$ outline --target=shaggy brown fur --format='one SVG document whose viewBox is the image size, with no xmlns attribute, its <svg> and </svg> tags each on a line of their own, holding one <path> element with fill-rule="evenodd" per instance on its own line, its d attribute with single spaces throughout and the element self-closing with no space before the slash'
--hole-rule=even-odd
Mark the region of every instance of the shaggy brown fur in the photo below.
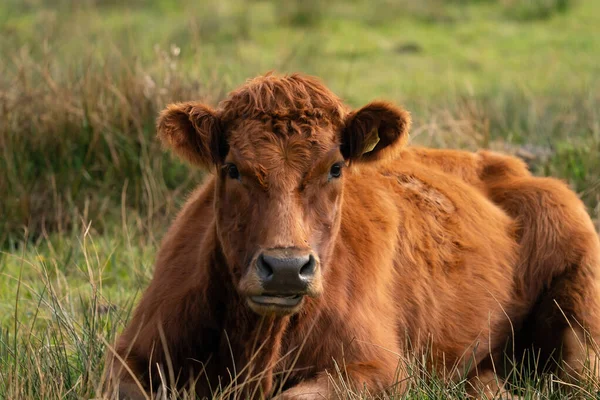
<svg viewBox="0 0 600 400">
<path fill-rule="evenodd" d="M 154 277 L 116 346 L 117 357 L 109 356 L 110 389 L 135 398 L 163 383 L 177 388 L 194 387 L 198 394 L 208 396 L 219 386 L 244 383 L 244 394 L 255 398 L 280 393 L 283 398 L 336 397 L 328 375 L 340 370 L 346 382 L 356 390 L 366 389 L 373 393 L 405 389 L 408 376 L 402 363 L 409 354 L 424 356 L 430 367 L 451 381 L 467 374 L 477 390 L 492 373 L 514 328 L 517 351 L 537 345 L 547 357 L 564 347 L 562 361 L 576 374 L 581 374 L 584 353 L 577 345 L 599 335 L 599 284 L 600 250 L 597 236 L 579 199 L 558 180 L 532 177 L 520 161 L 490 152 L 470 153 L 404 147 L 411 122 L 408 113 L 388 103 L 376 102 L 351 112 L 322 84 L 311 77 L 266 75 L 247 82 L 214 109 L 197 102 L 170 105 L 158 118 L 158 137 L 184 159 L 215 172 L 190 198 L 164 239 L 158 255 Z M 264 291 L 256 267 L 260 251 L 283 248 L 310 251 L 316 259 L 316 274 L 299 305 L 288 309 L 265 308 L 250 301 Z M 343 168 L 338 178 L 335 166 Z"/>
<path fill-rule="evenodd" d="M 523 311 L 512 316 L 515 331 L 514 340 L 508 347 L 515 349 L 514 357 L 518 360 L 523 360 L 525 350 L 532 350 L 542 370 L 557 373 L 564 379 L 576 380 L 582 372 L 584 361 L 588 364 L 587 369 L 594 369 L 595 353 L 600 335 L 600 242 L 583 204 L 563 182 L 552 178 L 532 177 L 524 162 L 512 157 L 488 151 L 481 151 L 477 154 L 453 150 L 437 150 L 421 148 L 411 148 L 404 151 L 399 161 L 410 159 L 458 176 L 477 187 L 514 219 L 518 227 L 518 241 L 520 245 L 520 257 L 516 270 L 515 282 L 516 292 Z M 599 371 L 586 371 L 597 376 Z"/>
</svg>

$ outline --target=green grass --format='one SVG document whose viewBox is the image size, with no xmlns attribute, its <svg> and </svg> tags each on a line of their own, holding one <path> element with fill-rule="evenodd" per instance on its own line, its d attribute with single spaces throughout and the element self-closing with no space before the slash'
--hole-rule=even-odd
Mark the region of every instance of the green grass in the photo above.
<svg viewBox="0 0 600 400">
<path fill-rule="evenodd" d="M 536 173 L 566 179 L 586 203 L 593 218 L 600 223 L 600 4 L 594 0 L 365 1 L 240 1 L 206 2 L 130 1 L 126 7 L 113 0 L 6 0 L 0 3 L 0 192 L 0 364 L 0 398 L 92 398 L 102 371 L 102 354 L 127 319 L 132 304 L 151 277 L 154 254 L 163 233 L 190 189 L 202 179 L 202 173 L 186 166 L 163 152 L 154 138 L 154 121 L 159 110 L 169 101 L 199 99 L 214 103 L 246 79 L 269 70 L 296 71 L 317 75 L 354 107 L 376 98 L 394 100 L 413 112 L 413 142 L 425 145 L 474 149 L 485 147 L 532 155 L 531 164 Z M 433 384 L 415 386 L 411 398 L 442 397 L 463 389 Z M 529 399 L 536 392 L 544 398 L 559 398 L 556 386 L 526 380 Z"/>
</svg>

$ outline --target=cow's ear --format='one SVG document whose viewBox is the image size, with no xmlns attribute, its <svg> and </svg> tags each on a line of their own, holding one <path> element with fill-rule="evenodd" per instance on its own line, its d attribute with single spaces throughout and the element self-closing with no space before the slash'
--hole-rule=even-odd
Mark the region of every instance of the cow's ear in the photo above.
<svg viewBox="0 0 600 400">
<path fill-rule="evenodd" d="M 346 120 L 341 133 L 341 151 L 344 158 L 350 161 L 370 161 L 393 157 L 397 151 L 401 150 L 408 138 L 408 132 L 411 124 L 410 113 L 394 105 L 384 102 L 373 102 L 360 109 L 349 114 Z"/>
<path fill-rule="evenodd" d="M 157 121 L 157 133 L 163 145 L 170 147 L 178 156 L 192 164 L 206 168 L 222 163 L 227 153 L 227 147 L 221 125 L 222 125 L 217 112 L 208 106 L 195 102 L 187 102 L 185 103 L 177 103 L 168 105 L 160 114 Z"/>
</svg>

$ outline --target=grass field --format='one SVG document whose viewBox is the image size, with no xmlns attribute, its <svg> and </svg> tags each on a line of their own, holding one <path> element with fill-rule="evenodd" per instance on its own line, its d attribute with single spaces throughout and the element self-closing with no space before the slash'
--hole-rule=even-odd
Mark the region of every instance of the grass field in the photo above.
<svg viewBox="0 0 600 400">
<path fill-rule="evenodd" d="M 101 374 L 104 349 L 127 320 L 132 305 L 152 275 L 153 258 L 163 232 L 192 187 L 202 180 L 202 172 L 189 168 L 162 151 L 154 139 L 154 121 L 159 110 L 172 100 L 202 99 L 214 103 L 246 79 L 269 70 L 284 72 L 300 71 L 318 76 L 354 107 L 376 98 L 394 100 L 413 112 L 412 142 L 439 147 L 475 148 L 486 147 L 518 153 L 527 158 L 537 174 L 558 176 L 568 181 L 585 202 L 600 227 L 600 3 L 596 0 L 445 0 L 264 1 L 182 1 L 174 5 L 165 0 L 119 2 L 112 0 L 5 0 L 0 3 L 0 273 L 0 398 L 93 398 Z M 526 381 L 525 398 L 561 398 L 560 385 Z M 442 398 L 462 390 L 432 384 L 413 387 L 411 398 Z"/>
</svg>

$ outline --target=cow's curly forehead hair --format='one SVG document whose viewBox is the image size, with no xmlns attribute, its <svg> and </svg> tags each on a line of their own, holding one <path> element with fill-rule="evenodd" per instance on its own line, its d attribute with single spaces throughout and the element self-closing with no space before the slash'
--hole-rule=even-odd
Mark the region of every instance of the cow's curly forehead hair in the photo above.
<svg viewBox="0 0 600 400">
<path fill-rule="evenodd" d="M 348 111 L 340 99 L 316 78 L 296 74 L 279 76 L 270 73 L 248 80 L 244 85 L 229 94 L 228 98 L 219 103 L 220 114 L 222 122 L 228 125 L 233 125 L 248 119 L 257 119 L 262 121 L 273 120 L 294 120 L 299 122 L 323 124 L 340 125 Z"/>
</svg>

